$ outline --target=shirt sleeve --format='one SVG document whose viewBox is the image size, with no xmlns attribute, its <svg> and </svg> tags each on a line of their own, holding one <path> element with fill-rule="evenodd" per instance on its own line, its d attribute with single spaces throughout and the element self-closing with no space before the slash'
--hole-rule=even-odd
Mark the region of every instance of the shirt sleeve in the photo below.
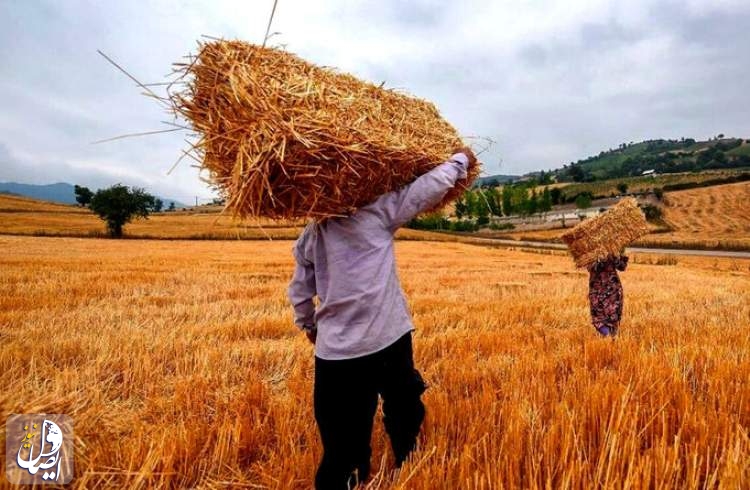
<svg viewBox="0 0 750 490">
<path fill-rule="evenodd" d="M 299 327 L 308 324 L 314 324 L 315 305 L 314 307 L 313 299 L 317 293 L 316 288 L 314 263 L 305 257 L 303 245 L 304 245 L 305 232 L 293 246 L 293 254 L 295 258 L 295 270 L 287 291 L 289 299 L 294 310 L 294 323 Z"/>
<path fill-rule="evenodd" d="M 398 190 L 387 193 L 381 196 L 367 208 L 379 215 L 386 227 L 393 232 L 421 213 L 437 205 L 448 192 L 454 187 L 458 181 L 467 177 L 468 163 L 468 157 L 462 153 L 457 153 L 446 162 L 419 177 L 412 183 Z"/>
</svg>

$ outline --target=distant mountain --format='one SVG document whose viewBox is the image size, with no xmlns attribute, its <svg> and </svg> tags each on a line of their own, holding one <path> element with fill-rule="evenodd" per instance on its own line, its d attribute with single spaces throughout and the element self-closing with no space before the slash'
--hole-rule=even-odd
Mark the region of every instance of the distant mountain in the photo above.
<svg viewBox="0 0 750 490">
<path fill-rule="evenodd" d="M 0 182 L 0 193 L 9 193 L 29 197 L 40 200 L 56 202 L 66 204 L 76 204 L 74 186 L 68 183 L 59 183 L 42 185 L 18 183 L 14 182 Z M 172 199 L 156 196 L 163 201 L 165 210 L 173 201 L 176 208 L 189 207 L 178 201 Z"/>
<path fill-rule="evenodd" d="M 750 140 L 739 138 L 729 138 L 719 135 L 719 137 L 705 141 L 697 141 L 691 138 L 676 140 L 649 140 L 637 143 L 623 143 L 617 148 L 603 151 L 596 155 L 574 162 L 552 172 L 556 176 L 558 181 L 572 181 L 585 182 L 642 175 L 645 172 L 653 171 L 659 173 L 694 172 L 711 169 L 750 167 Z"/>
<path fill-rule="evenodd" d="M 492 186 L 496 186 L 519 180 L 522 176 L 510 175 L 503 175 L 499 174 L 497 175 L 492 175 L 484 177 L 480 177 L 476 179 L 473 185 L 475 187 Z"/>
<path fill-rule="evenodd" d="M 76 204 L 75 197 L 72 185 L 65 183 L 59 183 L 43 185 L 26 184 L 11 182 L 0 183 L 0 192 L 10 193 L 33 198 L 46 201 L 50 201 L 68 204 Z"/>
</svg>

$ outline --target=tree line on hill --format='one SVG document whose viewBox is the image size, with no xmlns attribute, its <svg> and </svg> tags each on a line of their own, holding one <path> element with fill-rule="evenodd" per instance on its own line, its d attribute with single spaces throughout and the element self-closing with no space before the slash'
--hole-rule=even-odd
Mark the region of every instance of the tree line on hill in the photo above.
<svg viewBox="0 0 750 490">
<path fill-rule="evenodd" d="M 535 186 L 522 183 L 520 184 L 506 185 L 499 189 L 495 187 L 465 191 L 455 202 L 455 213 L 457 218 L 462 219 L 463 217 L 476 218 L 483 222 L 490 216 L 497 217 L 515 215 L 527 216 L 542 212 L 550 211 L 556 198 L 559 202 L 560 190 L 545 187 L 541 193 L 537 192 Z"/>
<path fill-rule="evenodd" d="M 683 138 L 679 140 L 651 140 L 638 143 L 623 143 L 616 149 L 601 152 L 597 155 L 566 164 L 562 168 L 552 172 L 559 182 L 589 182 L 642 175 L 646 171 L 662 173 L 694 172 L 711 169 L 730 169 L 750 166 L 750 153 L 729 153 L 736 148 L 748 144 L 747 140 L 736 138 L 725 139 L 722 133 L 715 138 L 706 142 L 698 142 L 691 138 Z"/>
<path fill-rule="evenodd" d="M 516 228 L 512 223 L 491 222 L 491 217 L 514 216 L 526 217 L 535 214 L 545 213 L 551 210 L 553 204 L 564 204 L 564 196 L 559 189 L 545 187 L 541 193 L 527 183 L 522 184 L 506 185 L 500 190 L 496 187 L 480 189 L 468 190 L 455 201 L 455 212 L 456 220 L 449 220 L 442 210 L 416 217 L 407 224 L 408 228 L 426 230 L 438 230 L 464 232 L 473 232 L 486 227 L 496 231 Z M 574 201 L 577 209 L 591 208 L 594 197 L 588 190 L 576 194 Z M 640 206 L 648 220 L 658 222 L 662 217 L 661 207 L 650 204 L 645 204 Z M 617 188 L 624 195 L 629 187 L 624 183 L 618 183 Z M 733 182 L 747 180 L 750 174 L 732 177 Z M 654 190 L 655 197 L 660 200 L 663 198 L 663 190 L 659 188 Z M 580 220 L 584 219 L 584 215 L 579 215 Z"/>
<path fill-rule="evenodd" d="M 561 194 L 559 189 L 550 189 L 546 186 L 542 192 L 537 192 L 535 182 L 530 181 L 516 184 L 507 184 L 501 188 L 493 187 L 466 190 L 455 202 L 455 215 L 457 220 L 451 221 L 440 212 L 418 217 L 411 221 L 408 226 L 417 229 L 432 229 L 456 231 L 474 231 L 485 226 L 495 229 L 513 228 L 511 224 L 490 224 L 490 218 L 515 215 L 527 216 L 550 211 L 553 205 L 560 202 Z"/>
</svg>

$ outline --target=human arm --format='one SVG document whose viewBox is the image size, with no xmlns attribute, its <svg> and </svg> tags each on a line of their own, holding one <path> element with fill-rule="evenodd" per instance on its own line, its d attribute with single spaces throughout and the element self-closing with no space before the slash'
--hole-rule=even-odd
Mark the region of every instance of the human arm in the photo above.
<svg viewBox="0 0 750 490">
<path fill-rule="evenodd" d="M 387 229 L 393 232 L 419 214 L 437 205 L 450 190 L 455 186 L 458 181 L 467 177 L 467 171 L 471 161 L 477 161 L 469 148 L 456 153 L 447 161 L 419 177 L 412 183 L 398 190 L 387 193 L 381 196 L 373 203 L 366 208 L 379 215 Z"/>
<path fill-rule="evenodd" d="M 310 332 L 315 329 L 315 324 L 314 320 L 315 308 L 313 299 L 317 293 L 316 288 L 315 273 L 314 264 L 304 256 L 301 245 L 302 236 L 295 245 L 293 249 L 293 254 L 295 258 L 295 270 L 287 291 L 288 296 L 294 310 L 294 323 L 308 334 L 308 339 L 310 336 Z"/>
</svg>

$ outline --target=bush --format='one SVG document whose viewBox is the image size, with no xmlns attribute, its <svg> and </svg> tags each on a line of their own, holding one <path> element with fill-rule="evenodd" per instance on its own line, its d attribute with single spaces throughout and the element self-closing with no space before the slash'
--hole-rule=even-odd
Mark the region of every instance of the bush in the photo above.
<svg viewBox="0 0 750 490">
<path fill-rule="evenodd" d="M 662 216 L 662 211 L 660 207 L 652 205 L 643 205 L 642 209 L 648 221 L 652 221 L 660 219 Z"/>
<path fill-rule="evenodd" d="M 562 203 L 562 193 L 560 189 L 558 188 L 554 188 L 550 190 L 550 194 L 551 200 L 553 205 L 557 205 Z"/>
<path fill-rule="evenodd" d="M 479 218 L 476 222 L 472 220 L 468 219 L 453 221 L 449 220 L 440 212 L 425 215 L 412 219 L 405 227 L 420 230 L 437 230 L 463 232 L 474 232 L 478 230 L 480 225 L 477 223 L 483 219 Z"/>
<path fill-rule="evenodd" d="M 459 221 L 454 221 L 450 223 L 450 230 L 458 232 L 473 232 L 478 230 L 478 225 L 470 220 L 457 220 Z"/>
<path fill-rule="evenodd" d="M 576 197 L 575 202 L 577 208 L 581 209 L 585 209 L 591 207 L 592 201 L 592 196 L 588 193 L 581 193 Z"/>
<path fill-rule="evenodd" d="M 489 229 L 498 231 L 501 230 L 510 230 L 515 229 L 515 225 L 511 223 L 492 223 L 489 225 Z"/>
<path fill-rule="evenodd" d="M 412 219 L 406 226 L 408 228 L 422 230 L 446 230 L 450 229 L 450 222 L 440 211 L 435 213 L 432 213 Z"/>
</svg>

